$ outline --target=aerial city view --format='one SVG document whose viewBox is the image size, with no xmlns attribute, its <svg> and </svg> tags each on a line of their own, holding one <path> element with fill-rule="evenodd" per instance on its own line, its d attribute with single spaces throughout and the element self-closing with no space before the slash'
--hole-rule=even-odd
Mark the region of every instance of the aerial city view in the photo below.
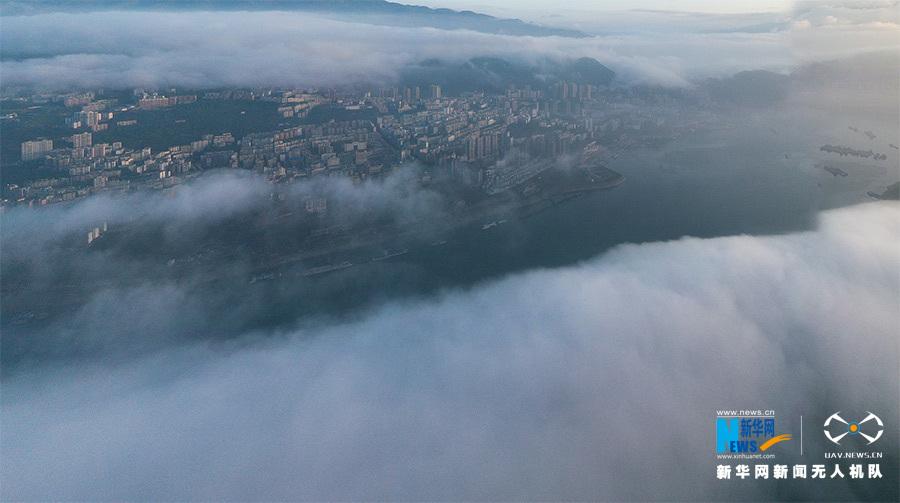
<svg viewBox="0 0 900 503">
<path fill-rule="evenodd" d="M 575 0 L 571 2 L 424 0 L 409 4 L 378 0 L 3 0 L 0 11 L 0 501 L 898 501 L 900 492 L 900 7 L 896 0 L 847 1 Z"/>
</svg>

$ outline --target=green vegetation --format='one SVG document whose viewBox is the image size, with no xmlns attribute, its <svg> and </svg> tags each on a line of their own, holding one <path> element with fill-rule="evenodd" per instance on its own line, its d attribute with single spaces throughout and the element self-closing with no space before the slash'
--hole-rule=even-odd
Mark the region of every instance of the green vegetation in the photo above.
<svg viewBox="0 0 900 503">
<path fill-rule="evenodd" d="M 12 113 L 18 114 L 16 119 L 4 119 L 0 125 L 0 163 L 6 168 L 10 163 L 19 162 L 22 142 L 42 137 L 50 138 L 57 142 L 62 136 L 71 135 L 71 130 L 65 126 L 65 118 L 71 113 L 60 103 L 33 104 L 16 100 L 0 100 L 0 111 L 4 115 Z"/>
<path fill-rule="evenodd" d="M 312 108 L 302 122 L 308 124 L 320 124 L 328 122 L 332 120 L 339 121 L 364 120 L 374 121 L 378 114 L 376 110 L 371 108 L 366 108 L 358 110 L 348 110 L 342 106 L 320 105 Z"/>
<path fill-rule="evenodd" d="M 135 149 L 149 146 L 155 151 L 163 150 L 175 145 L 187 144 L 200 138 L 206 134 L 219 134 L 229 131 L 238 139 L 249 133 L 271 131 L 287 127 L 295 120 L 283 118 L 277 111 L 277 103 L 261 101 L 201 100 L 194 103 L 157 110 L 137 110 L 121 113 L 116 113 L 107 130 L 92 134 L 94 143 L 110 143 L 121 141 L 125 147 Z M 18 100 L 1 100 L 0 111 L 4 115 L 15 113 L 16 119 L 4 119 L 0 127 L 2 179 L 4 183 L 21 183 L 38 176 L 33 163 L 20 163 L 21 142 L 37 138 L 51 138 L 55 147 L 65 146 L 67 137 L 84 130 L 73 130 L 65 125 L 65 120 L 79 108 L 67 108 L 60 103 L 35 104 Z M 137 120 L 137 124 L 130 126 L 117 126 L 116 121 Z"/>
<path fill-rule="evenodd" d="M 155 152 L 175 145 L 187 144 L 199 139 L 206 134 L 220 134 L 224 132 L 230 132 L 238 139 L 246 134 L 274 130 L 289 126 L 288 121 L 277 112 L 277 104 L 269 102 L 255 101 L 200 100 L 195 103 L 157 110 L 137 110 L 116 115 L 109 129 L 94 135 L 94 143 L 109 143 L 120 140 L 126 148 L 136 148 L 151 147 Z M 115 121 L 138 120 L 138 124 L 131 126 L 116 126 Z"/>
</svg>

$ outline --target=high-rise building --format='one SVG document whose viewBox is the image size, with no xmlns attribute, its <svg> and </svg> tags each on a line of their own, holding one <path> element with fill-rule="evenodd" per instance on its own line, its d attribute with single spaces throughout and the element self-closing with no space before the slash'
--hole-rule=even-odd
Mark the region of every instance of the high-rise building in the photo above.
<svg viewBox="0 0 900 503">
<path fill-rule="evenodd" d="M 99 158 L 104 157 L 111 152 L 110 144 L 102 143 L 97 145 L 92 146 L 91 153 L 92 158 Z"/>
<path fill-rule="evenodd" d="M 41 158 L 41 157 L 50 152 L 53 148 L 53 144 L 52 140 L 46 139 L 40 139 L 23 142 L 21 145 L 21 157 L 23 161 L 29 161 Z"/>
<path fill-rule="evenodd" d="M 83 132 L 85 133 L 76 134 L 72 135 L 71 139 L 73 148 L 79 148 L 88 147 L 92 145 L 92 134 L 89 132 Z"/>
<path fill-rule="evenodd" d="M 82 112 L 85 114 L 85 120 L 82 122 L 90 127 L 97 126 L 100 122 L 101 118 L 101 114 L 97 112 L 93 111 Z"/>
<path fill-rule="evenodd" d="M 440 86 L 436 84 L 432 84 L 430 87 L 430 94 L 432 99 L 440 99 L 442 96 L 442 90 Z"/>
<path fill-rule="evenodd" d="M 582 84 L 579 89 L 579 95 L 582 99 L 589 100 L 592 98 L 592 86 L 588 84 Z"/>
<path fill-rule="evenodd" d="M 499 154 L 500 136 L 498 133 L 493 132 L 489 133 L 476 133 L 469 137 L 467 141 L 467 157 L 469 161 L 481 160 L 486 158 L 495 157 Z"/>
</svg>

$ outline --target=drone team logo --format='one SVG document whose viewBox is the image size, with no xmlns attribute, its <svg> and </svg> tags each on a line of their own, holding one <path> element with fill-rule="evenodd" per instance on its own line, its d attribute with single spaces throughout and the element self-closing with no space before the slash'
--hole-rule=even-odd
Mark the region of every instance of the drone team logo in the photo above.
<svg viewBox="0 0 900 503">
<path fill-rule="evenodd" d="M 851 437 L 858 436 L 867 440 L 869 445 L 877 441 L 884 434 L 884 425 L 882 420 L 872 412 L 866 411 L 868 415 L 861 420 L 857 421 L 849 421 L 840 416 L 840 412 L 837 412 L 828 417 L 824 424 L 824 435 L 833 443 L 840 445 L 842 440 L 849 435 Z"/>
</svg>

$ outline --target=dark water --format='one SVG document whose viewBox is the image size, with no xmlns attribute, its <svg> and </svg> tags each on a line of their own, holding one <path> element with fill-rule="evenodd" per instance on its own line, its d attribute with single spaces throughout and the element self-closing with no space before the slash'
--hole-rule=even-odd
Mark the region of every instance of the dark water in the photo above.
<svg viewBox="0 0 900 503">
<path fill-rule="evenodd" d="M 868 201 L 866 192 L 891 183 L 894 171 L 883 166 L 857 165 L 845 168 L 851 173 L 849 177 L 835 177 L 816 166 L 815 151 L 804 144 L 798 150 L 795 138 L 781 138 L 769 131 L 744 132 L 736 142 L 734 131 L 700 133 L 659 150 L 636 150 L 610 162 L 608 166 L 626 176 L 626 182 L 617 188 L 592 193 L 521 220 L 513 220 L 483 231 L 479 225 L 453 233 L 443 245 L 413 249 L 407 254 L 381 263 L 361 265 L 332 275 L 356 278 L 352 286 L 319 307 L 344 311 L 380 299 L 422 294 L 445 288 L 464 287 L 507 274 L 534 268 L 563 266 L 590 259 L 620 244 L 672 240 L 686 236 L 711 237 L 744 234 L 776 234 L 814 229 L 817 214 L 822 210 Z"/>
<path fill-rule="evenodd" d="M 523 219 L 514 219 L 482 231 L 481 223 L 435 238 L 432 245 L 397 243 L 395 248 L 409 247 L 408 253 L 380 261 L 370 260 L 384 250 L 361 250 L 331 259 L 331 263 L 352 262 L 354 267 L 310 277 L 303 276 L 303 265 L 285 267 L 276 278 L 250 283 L 244 263 L 214 263 L 214 280 L 200 270 L 190 278 L 159 277 L 135 262 L 130 278 L 120 278 L 118 270 L 105 271 L 111 277 L 98 292 L 86 291 L 76 296 L 80 304 L 61 306 L 36 298 L 44 306 L 27 308 L 47 315 L 18 325 L 6 300 L 2 360 L 5 373 L 26 361 L 38 363 L 46 358 L 105 355 L 112 349 L 131 354 L 190 340 L 230 340 L 248 333 L 258 334 L 360 318 L 384 303 L 426 298 L 444 290 L 463 289 L 510 274 L 532 269 L 562 267 L 593 258 L 620 244 L 664 241 L 689 236 L 706 238 L 742 234 L 776 234 L 813 229 L 820 210 L 867 201 L 866 190 L 880 190 L 898 177 L 896 154 L 885 163 L 838 161 L 848 177 L 835 177 L 823 170 L 817 146 L 826 140 L 778 134 L 769 128 L 752 127 L 745 130 L 719 130 L 691 135 L 658 150 L 633 150 L 607 164 L 627 177 L 625 183 L 613 189 L 590 193 Z M 171 302 L 173 286 L 184 300 Z M 108 305 L 116 306 L 110 317 Z"/>
</svg>

